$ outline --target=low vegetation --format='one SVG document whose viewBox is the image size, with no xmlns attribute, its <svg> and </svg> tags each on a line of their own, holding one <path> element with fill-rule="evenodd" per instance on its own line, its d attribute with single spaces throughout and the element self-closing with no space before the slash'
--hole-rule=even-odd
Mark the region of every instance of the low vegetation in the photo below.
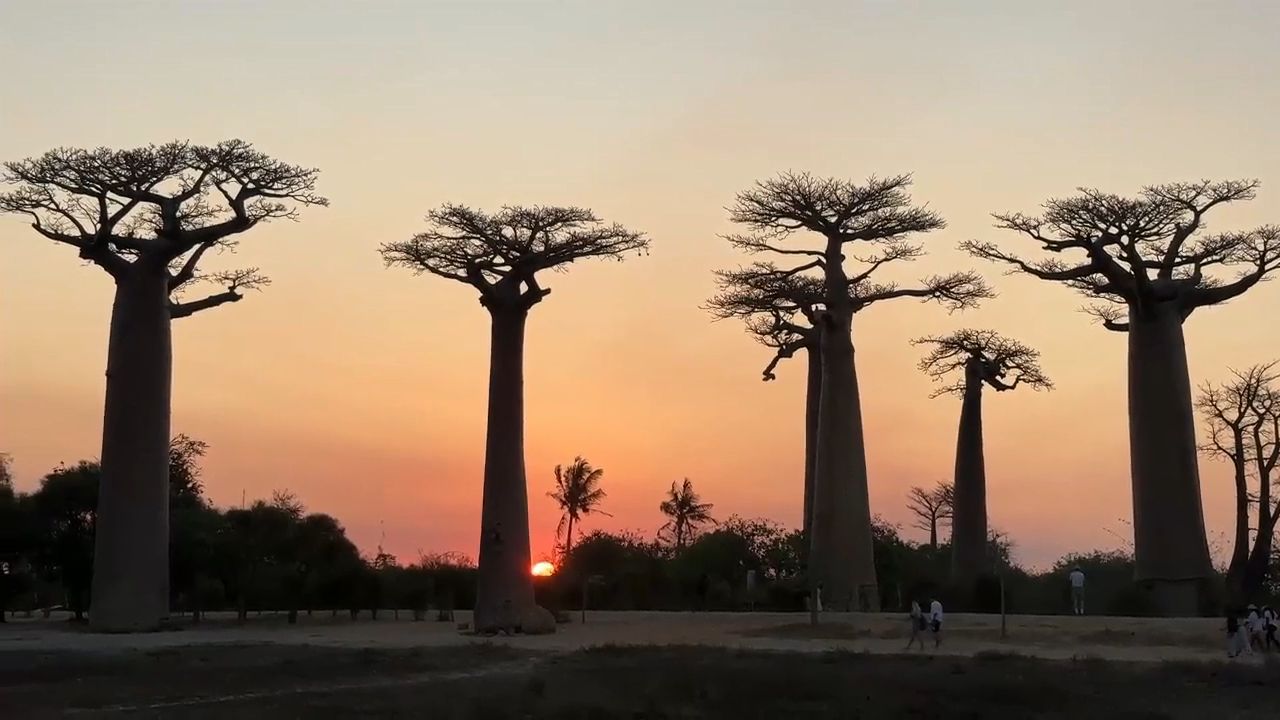
<svg viewBox="0 0 1280 720">
<path fill-rule="evenodd" d="M 56 656 L 37 657 L 35 670 L 25 669 L 31 660 L 0 652 L 0 692 L 22 717 L 39 717 L 74 710 L 110 709 L 198 718 L 350 717 L 533 718 L 899 718 L 903 717 L 1062 718 L 1091 717 L 1195 718 L 1212 717 L 1274 718 L 1274 697 L 1268 690 L 1280 677 L 1274 667 L 1180 663 L 1140 664 L 1092 660 L 1052 662 L 993 652 L 970 658 L 865 655 L 853 653 L 785 654 L 700 647 L 602 648 L 559 655 L 523 655 L 509 649 L 483 646 L 426 650 L 323 649 L 302 647 L 220 646 L 153 651 L 97 661 Z M 62 681 L 68 672 L 80 679 L 71 686 Z M 270 677 L 255 671 L 267 663 Z"/>
</svg>

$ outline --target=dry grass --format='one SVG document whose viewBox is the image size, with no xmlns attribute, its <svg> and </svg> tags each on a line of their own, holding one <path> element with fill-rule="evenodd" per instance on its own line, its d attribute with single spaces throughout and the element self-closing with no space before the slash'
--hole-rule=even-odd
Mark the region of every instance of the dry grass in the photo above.
<svg viewBox="0 0 1280 720">
<path fill-rule="evenodd" d="M 324 649 L 299 646 L 202 646 L 106 655 L 46 654 L 34 659 L 0 652 L 0 695 L 7 717 L 57 717 L 71 710 L 102 716 L 262 719 L 286 717 L 483 718 L 629 718 L 991 718 L 1274 718 L 1280 671 L 1277 667 L 1192 663 L 1114 663 L 1097 660 L 1057 662 L 989 652 L 972 657 L 895 656 L 842 652 L 792 654 L 707 647 L 605 647 L 537 657 L 498 646 L 422 650 Z"/>
</svg>

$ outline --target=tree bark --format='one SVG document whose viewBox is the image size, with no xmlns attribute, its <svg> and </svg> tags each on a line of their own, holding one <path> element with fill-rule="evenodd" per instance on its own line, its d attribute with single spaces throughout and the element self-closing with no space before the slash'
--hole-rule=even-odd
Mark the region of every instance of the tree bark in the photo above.
<svg viewBox="0 0 1280 720">
<path fill-rule="evenodd" d="M 1250 558 L 1249 527 L 1248 511 L 1249 507 L 1249 499 L 1242 432 L 1234 431 L 1233 438 L 1236 453 L 1233 459 L 1235 492 L 1236 490 L 1234 544 L 1231 558 L 1225 579 L 1228 597 L 1234 603 L 1245 601 L 1245 577 Z M 1260 514 L 1264 511 L 1260 505 Z"/>
<path fill-rule="evenodd" d="M 168 614 L 168 477 L 172 356 L 167 278 L 164 265 L 144 257 L 117 278 L 109 340 L 101 465 L 102 471 L 97 518 L 92 594 L 91 626 L 96 631 L 123 632 L 157 630 Z"/>
<path fill-rule="evenodd" d="M 805 350 L 808 362 L 805 415 L 805 455 L 802 535 L 806 542 L 802 545 L 804 556 L 801 561 L 807 561 L 812 527 L 816 454 L 816 439 L 818 426 L 822 373 L 821 351 L 819 347 L 808 346 Z"/>
<path fill-rule="evenodd" d="M 816 447 L 810 574 L 811 591 L 821 584 L 824 607 L 852 609 L 863 607 L 878 611 L 879 601 L 873 550 L 864 439 L 851 331 L 852 315 L 839 241 L 830 240 L 826 260 L 826 305 L 820 339 L 822 374 Z"/>
<path fill-rule="evenodd" d="M 1243 598 L 1253 599 L 1263 594 L 1272 559 L 1271 553 L 1277 520 L 1277 509 L 1272 502 L 1272 467 L 1269 463 L 1266 439 L 1261 431 L 1266 418 L 1260 418 L 1252 427 L 1250 440 L 1253 446 L 1256 475 L 1259 488 L 1257 499 L 1257 534 L 1252 548 L 1248 555 L 1242 575 Z M 1236 457 L 1243 458 L 1245 453 L 1239 452 Z M 1271 442 L 1280 442 L 1280 438 L 1272 438 Z M 1244 537 L 1247 544 L 1247 529 Z M 1244 475 L 1241 467 L 1239 474 Z M 1238 446 L 1243 448 L 1243 442 Z"/>
<path fill-rule="evenodd" d="M 527 491 L 523 447 L 523 346 L 527 309 L 491 306 L 491 356 L 486 447 L 475 624 L 476 631 L 489 631 L 514 625 L 535 603 L 531 574 Z"/>
<path fill-rule="evenodd" d="M 1144 313 L 1131 310 L 1128 350 L 1130 443 L 1135 541 L 1136 579 L 1150 589 L 1158 612 L 1167 616 L 1197 615 L 1199 585 L 1211 572 L 1201 501 L 1191 390 L 1181 318 L 1177 308 L 1169 303 L 1146 308 Z"/>
<path fill-rule="evenodd" d="M 1277 516 L 1264 506 L 1260 506 L 1259 515 L 1259 528 L 1252 548 L 1249 552 L 1242 574 L 1240 601 L 1259 598 L 1264 594 L 1266 581 L 1270 570 L 1272 548 Z"/>
<path fill-rule="evenodd" d="M 954 496 L 952 512 L 952 579 L 968 588 L 987 567 L 987 515 L 982 420 L 982 401 L 983 381 L 977 359 L 970 359 L 966 367 L 966 378 L 959 424 L 954 476 Z"/>
</svg>

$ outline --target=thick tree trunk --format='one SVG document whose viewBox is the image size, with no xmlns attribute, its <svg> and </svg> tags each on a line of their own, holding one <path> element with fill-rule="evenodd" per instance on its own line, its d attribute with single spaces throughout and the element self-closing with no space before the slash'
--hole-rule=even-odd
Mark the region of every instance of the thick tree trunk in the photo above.
<svg viewBox="0 0 1280 720">
<path fill-rule="evenodd" d="M 170 424 L 171 342 L 167 279 L 164 266 L 144 258 L 118 279 L 109 338 L 101 467 L 102 474 L 96 525 L 95 560 L 92 584 L 91 626 L 94 630 L 112 632 L 157 630 L 168 613 L 168 473 Z"/>
<path fill-rule="evenodd" d="M 973 367 L 975 361 L 971 360 L 966 368 L 966 380 L 959 424 L 954 476 L 954 496 L 952 512 L 952 579 L 968 590 L 975 579 L 987 569 L 987 514 L 982 422 L 982 399 L 983 383 L 980 367 Z"/>
<path fill-rule="evenodd" d="M 1245 586 L 1246 567 L 1250 559 L 1249 524 L 1248 512 L 1249 508 L 1249 496 L 1245 463 L 1243 439 L 1241 433 L 1236 433 L 1234 440 L 1236 454 L 1233 460 L 1236 498 L 1235 509 L 1235 527 L 1233 551 L 1225 579 L 1228 597 L 1232 603 L 1240 603 L 1246 599 Z M 1264 511 L 1260 505 L 1260 514 Z"/>
<path fill-rule="evenodd" d="M 803 559 L 807 561 L 812 525 L 816 455 L 816 439 L 818 428 L 820 397 L 822 378 L 821 348 L 809 346 L 805 350 L 808 362 L 805 413 L 805 455 L 802 533 L 805 542 L 803 546 Z"/>
<path fill-rule="evenodd" d="M 1198 595 L 1202 581 L 1211 574 L 1201 500 L 1191 390 L 1181 318 L 1175 307 L 1155 306 L 1142 313 L 1131 311 L 1128 338 L 1130 444 L 1135 542 L 1136 579 L 1150 589 L 1158 612 L 1167 616 L 1195 615 L 1198 611 Z"/>
<path fill-rule="evenodd" d="M 490 308 L 492 323 L 488 417 L 483 492 L 475 629 L 483 632 L 514 626 L 535 603 L 531 573 L 527 493 L 523 441 L 523 344 L 527 309 Z"/>
<path fill-rule="evenodd" d="M 823 606 L 834 609 L 880 608 L 873 551 L 864 442 L 851 332 L 851 312 L 828 308 L 821 338 L 822 379 L 816 448 L 812 533 L 810 563 L 812 585 L 822 585 Z M 840 287 L 846 285 L 841 274 Z"/>
<path fill-rule="evenodd" d="M 1264 594 L 1265 586 L 1271 563 L 1272 543 L 1276 525 L 1276 516 L 1266 509 L 1261 509 L 1259 513 L 1259 529 L 1253 546 L 1248 555 L 1242 574 L 1240 601 L 1255 600 Z"/>
</svg>

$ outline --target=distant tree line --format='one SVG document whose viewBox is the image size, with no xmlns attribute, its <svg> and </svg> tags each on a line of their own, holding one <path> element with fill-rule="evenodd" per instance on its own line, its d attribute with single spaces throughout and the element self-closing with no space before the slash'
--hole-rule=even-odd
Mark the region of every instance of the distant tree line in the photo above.
<svg viewBox="0 0 1280 720">
<path fill-rule="evenodd" d="M 199 462 L 208 447 L 202 442 L 179 434 L 170 444 L 169 478 L 170 546 L 170 607 L 199 621 L 203 611 L 234 609 L 242 620 L 252 611 L 285 611 L 293 623 L 299 614 L 320 611 L 376 614 L 380 608 L 397 608 L 423 616 L 430 607 L 447 616 L 454 607 L 470 607 L 474 600 L 476 570 L 470 559 L 456 554 L 424 555 L 406 566 L 380 548 L 372 557 L 363 557 L 338 520 L 323 513 L 309 513 L 292 493 L 277 490 L 270 500 L 258 500 L 243 508 L 215 509 L 204 495 Z M 81 620 L 89 609 L 101 467 L 94 460 L 59 466 L 44 477 L 32 493 L 15 492 L 6 457 L 0 484 L 0 607 L 14 612 L 64 608 Z"/>
<path fill-rule="evenodd" d="M 235 611 L 241 620 L 259 611 L 284 612 L 292 623 L 302 613 L 326 612 L 355 618 L 405 612 L 417 619 L 452 619 L 452 610 L 473 608 L 478 574 L 472 559 L 456 553 L 425 554 L 405 565 L 379 547 L 372 555 L 362 555 L 337 518 L 308 511 L 296 496 L 284 490 L 240 508 L 217 509 L 205 498 L 199 463 L 208 446 L 181 434 L 170 443 L 170 607 L 197 623 L 206 611 Z M 565 513 L 554 576 L 533 579 L 538 603 L 564 618 L 575 610 L 805 610 L 809 593 L 804 561 L 806 545 L 802 531 L 767 520 L 732 516 L 719 522 L 688 479 L 664 491 L 659 507 L 667 522 L 650 537 L 636 532 L 580 531 L 582 518 L 601 514 L 603 470 L 578 457 L 567 469 L 557 468 L 555 490 L 549 494 Z M 1133 581 L 1133 558 L 1130 549 L 1065 555 L 1047 570 L 1027 570 L 1013 561 L 1011 540 L 995 532 L 988 539 L 989 572 L 979 578 L 976 593 L 952 587 L 950 534 L 941 531 L 950 518 L 952 491 L 944 482 L 930 490 L 911 488 L 906 500 L 914 525 L 930 538 L 921 544 L 903 537 L 900 527 L 877 517 L 872 522 L 879 595 L 886 610 L 901 610 L 914 600 L 940 597 L 952 610 L 999 611 L 1003 584 L 1005 608 L 1012 613 L 1051 614 L 1071 612 L 1067 573 L 1076 566 L 1085 571 L 1090 614 L 1155 615 L 1158 609 Z M 63 608 L 81 619 L 89 609 L 100 467 L 90 460 L 56 467 L 29 494 L 15 491 L 7 457 L 0 454 L 0 606 L 11 613 Z M 1280 595 L 1275 580 L 1268 580 L 1259 600 Z M 576 537 L 568 528 L 568 518 L 578 520 Z M 1275 557 L 1268 578 L 1280 576 Z"/>
</svg>

